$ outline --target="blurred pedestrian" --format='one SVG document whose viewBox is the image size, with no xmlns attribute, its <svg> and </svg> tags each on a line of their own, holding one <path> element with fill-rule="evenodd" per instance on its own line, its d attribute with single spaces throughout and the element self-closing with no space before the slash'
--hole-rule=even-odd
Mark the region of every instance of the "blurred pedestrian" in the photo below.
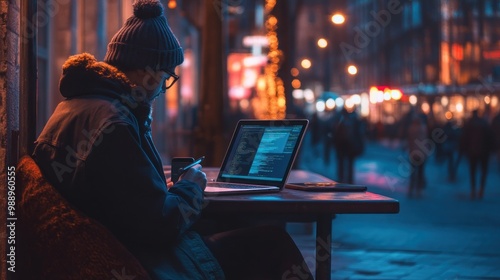
<svg viewBox="0 0 500 280">
<path fill-rule="evenodd" d="M 381 120 L 377 120 L 379 121 L 375 124 L 374 131 L 375 129 L 374 138 L 377 142 L 378 141 L 382 140 L 385 136 L 385 129 L 384 125 Z"/>
<path fill-rule="evenodd" d="M 336 117 L 335 111 L 332 112 L 327 114 L 322 123 L 321 130 L 322 128 L 321 137 L 323 144 L 323 158 L 326 165 L 329 165 L 330 161 L 332 146 L 333 148 L 332 141 L 332 140 L 334 136 L 334 131 L 332 128 L 332 123 L 335 121 Z"/>
<path fill-rule="evenodd" d="M 338 181 L 341 182 L 354 183 L 354 160 L 364 152 L 364 133 L 362 124 L 354 109 L 350 110 L 343 108 L 339 116 L 334 123 L 333 143 L 336 150 L 337 164 L 337 169 Z"/>
<path fill-rule="evenodd" d="M 422 147 L 425 145 L 428 133 L 427 124 L 424 118 L 419 114 L 412 110 L 409 120 L 409 124 L 406 130 L 406 137 L 409 160 L 411 166 L 409 182 L 408 196 L 412 197 L 414 195 L 420 197 L 425 184 L 425 179 L 424 170 L 426 161 L 429 155 L 427 151 L 431 150 L 427 147 Z"/>
<path fill-rule="evenodd" d="M 443 158 L 446 161 L 448 174 L 448 180 L 453 183 L 456 179 L 457 157 L 458 156 L 456 152 L 458 150 L 460 133 L 460 129 L 458 128 L 453 120 L 448 120 L 443 127 L 444 134 L 446 135 L 446 140 L 440 144 Z"/>
<path fill-rule="evenodd" d="M 464 123 L 463 132 L 460 141 L 460 150 L 467 158 L 469 162 L 470 180 L 471 188 L 470 195 L 471 199 L 475 199 L 477 197 L 481 199 L 483 197 L 486 181 L 489 157 L 491 152 L 493 149 L 493 133 L 486 119 L 479 116 L 478 110 L 474 110 L 471 118 Z M 478 165 L 480 166 L 480 188 L 478 193 L 476 195 L 476 173 Z"/>
<path fill-rule="evenodd" d="M 314 112 L 311 118 L 310 123 L 310 130 L 311 143 L 314 156 L 318 156 L 319 142 L 320 144 L 321 136 L 321 123 L 317 112 Z"/>
<path fill-rule="evenodd" d="M 499 170 L 500 172 L 500 112 L 498 112 L 493 119 L 491 125 L 494 135 L 494 147 L 493 147 L 496 157 Z"/>
</svg>

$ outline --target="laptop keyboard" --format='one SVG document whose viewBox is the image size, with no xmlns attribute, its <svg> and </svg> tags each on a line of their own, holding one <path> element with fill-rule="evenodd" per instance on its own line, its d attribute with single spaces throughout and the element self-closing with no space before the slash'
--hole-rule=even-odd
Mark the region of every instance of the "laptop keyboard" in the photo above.
<svg viewBox="0 0 500 280">
<path fill-rule="evenodd" d="M 221 182 L 214 182 L 212 183 L 208 183 L 208 186 L 231 189 L 253 189 L 257 187 L 255 186 L 249 186 L 242 184 L 227 183 Z"/>
</svg>

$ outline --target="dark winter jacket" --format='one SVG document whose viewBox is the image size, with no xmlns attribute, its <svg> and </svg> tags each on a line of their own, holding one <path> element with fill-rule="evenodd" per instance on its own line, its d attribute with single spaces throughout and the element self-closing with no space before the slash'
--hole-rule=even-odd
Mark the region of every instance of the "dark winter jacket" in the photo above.
<svg viewBox="0 0 500 280">
<path fill-rule="evenodd" d="M 494 148 L 494 135 L 492 130 L 487 121 L 475 114 L 464 124 L 462 134 L 460 140 L 460 151 L 468 157 L 471 158 L 484 158 L 488 157 L 491 152 Z"/>
<path fill-rule="evenodd" d="M 333 143 L 336 150 L 342 154 L 349 157 L 356 157 L 360 155 L 364 152 L 364 140 L 363 129 L 361 121 L 358 117 L 355 112 L 349 112 L 345 109 L 343 109 L 338 117 L 334 120 L 333 137 Z"/>
<path fill-rule="evenodd" d="M 220 267 L 197 234 L 188 229 L 198 219 L 204 203 L 201 187 L 183 179 L 168 190 L 160 157 L 152 141 L 150 127 L 151 106 L 134 97 L 133 88 L 124 74 L 105 62 L 98 62 L 90 54 L 81 54 L 70 57 L 63 66 L 63 75 L 60 82 L 60 92 L 66 99 L 59 104 L 37 140 L 33 156 L 47 179 L 72 204 L 110 229 L 122 243 L 138 257 L 155 279 L 219 279 L 223 277 Z"/>
</svg>

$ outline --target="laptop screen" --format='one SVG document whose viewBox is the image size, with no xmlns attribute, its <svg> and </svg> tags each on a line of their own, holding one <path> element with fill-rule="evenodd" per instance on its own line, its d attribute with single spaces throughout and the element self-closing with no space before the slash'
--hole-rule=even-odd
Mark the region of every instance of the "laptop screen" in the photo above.
<svg viewBox="0 0 500 280">
<path fill-rule="evenodd" d="M 234 182 L 255 184 L 274 185 L 278 186 L 285 183 L 289 171 L 292 165 L 298 150 L 304 133 L 307 126 L 307 120 L 281 120 L 277 121 L 243 120 L 239 122 L 234 134 L 219 174 L 218 181 Z"/>
</svg>

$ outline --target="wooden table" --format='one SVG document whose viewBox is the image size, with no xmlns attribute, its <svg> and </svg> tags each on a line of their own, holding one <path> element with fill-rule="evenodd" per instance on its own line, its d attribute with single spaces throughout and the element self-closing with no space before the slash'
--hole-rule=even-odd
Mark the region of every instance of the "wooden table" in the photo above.
<svg viewBox="0 0 500 280">
<path fill-rule="evenodd" d="M 316 222 L 316 280 L 331 279 L 331 251 L 332 221 L 336 214 L 399 213 L 399 204 L 397 200 L 370 192 L 310 192 L 286 189 L 279 193 L 223 196 L 206 197 L 207 203 L 203 213 L 209 217 L 220 219 L 233 219 L 255 217 L 265 217 L 290 222 Z M 300 170 L 292 170 L 287 182 L 328 181 L 332 181 L 316 173 Z M 208 178 L 215 178 L 217 174 L 217 169 L 211 168 L 204 168 Z"/>
</svg>

